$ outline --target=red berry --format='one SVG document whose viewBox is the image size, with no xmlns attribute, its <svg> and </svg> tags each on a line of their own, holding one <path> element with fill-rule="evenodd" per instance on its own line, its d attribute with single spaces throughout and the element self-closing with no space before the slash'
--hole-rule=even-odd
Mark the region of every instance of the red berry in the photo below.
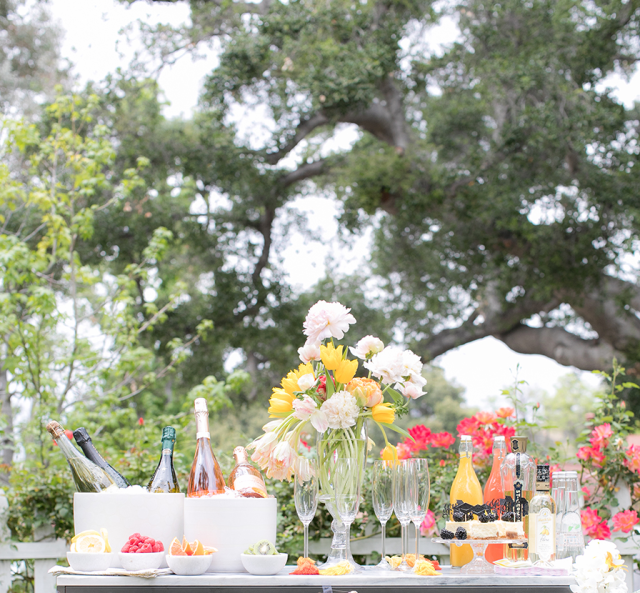
<svg viewBox="0 0 640 593">
<path fill-rule="evenodd" d="M 130 551 L 130 547 L 131 547 L 129 543 L 125 543 L 120 552 L 127 553 Z"/>
<path fill-rule="evenodd" d="M 158 543 L 155 543 L 152 547 L 152 552 L 154 553 L 161 552 L 160 545 L 159 547 Z"/>
<path fill-rule="evenodd" d="M 156 543 L 159 547 L 159 551 L 164 551 L 164 547 L 162 542 L 161 541 L 157 541 Z"/>
<path fill-rule="evenodd" d="M 146 543 L 147 543 L 152 546 L 155 544 L 155 540 L 152 538 L 147 538 Z"/>
</svg>

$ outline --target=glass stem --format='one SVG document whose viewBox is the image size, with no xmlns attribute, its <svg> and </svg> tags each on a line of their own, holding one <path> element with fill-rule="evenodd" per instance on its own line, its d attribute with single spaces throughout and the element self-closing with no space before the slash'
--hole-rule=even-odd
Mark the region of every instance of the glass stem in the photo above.
<svg viewBox="0 0 640 593">
<path fill-rule="evenodd" d="M 304 558 L 308 558 L 308 528 L 309 524 L 307 523 L 303 523 L 304 529 Z"/>
<path fill-rule="evenodd" d="M 418 524 L 414 522 L 415 532 L 415 560 L 416 564 L 419 556 L 419 533 Z"/>
<path fill-rule="evenodd" d="M 351 523 L 347 523 L 349 524 L 345 524 L 346 530 L 346 556 L 347 560 L 350 560 L 351 556 L 350 545 L 350 529 Z"/>
<path fill-rule="evenodd" d="M 406 527 L 404 523 L 401 523 L 401 535 L 402 555 L 402 561 L 405 561 L 406 550 L 405 545 L 405 535 Z"/>
<path fill-rule="evenodd" d="M 386 556 L 385 552 L 386 526 L 386 522 L 382 523 L 381 522 L 382 530 L 382 560 L 384 560 Z"/>
</svg>

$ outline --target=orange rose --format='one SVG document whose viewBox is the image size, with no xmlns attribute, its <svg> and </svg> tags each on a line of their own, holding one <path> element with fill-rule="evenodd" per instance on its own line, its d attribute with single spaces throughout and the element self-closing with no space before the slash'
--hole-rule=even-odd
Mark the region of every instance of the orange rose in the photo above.
<svg viewBox="0 0 640 593">
<path fill-rule="evenodd" d="M 353 395 L 361 405 L 371 408 L 383 401 L 383 395 L 379 385 L 376 381 L 368 378 L 362 378 L 356 377 L 351 380 L 346 387 L 347 391 Z"/>
</svg>

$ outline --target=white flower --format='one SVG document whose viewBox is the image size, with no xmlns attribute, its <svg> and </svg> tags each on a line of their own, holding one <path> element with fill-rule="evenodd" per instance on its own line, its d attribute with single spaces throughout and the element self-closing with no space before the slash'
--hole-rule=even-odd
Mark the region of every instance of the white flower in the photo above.
<svg viewBox="0 0 640 593">
<path fill-rule="evenodd" d="M 309 373 L 302 376 L 298 379 L 298 385 L 301 391 L 306 391 L 315 385 L 316 380 L 313 373 Z"/>
<path fill-rule="evenodd" d="M 367 335 L 358 342 L 355 347 L 350 347 L 351 353 L 358 358 L 365 360 L 378 353 L 384 349 L 384 343 L 379 338 L 369 335 Z"/>
<path fill-rule="evenodd" d="M 422 373 L 423 364 L 420 358 L 410 350 L 406 349 L 402 353 L 403 377 L 408 380 L 418 384 L 423 380 Z"/>
<path fill-rule="evenodd" d="M 383 383 L 390 384 L 404 382 L 403 374 L 404 370 L 403 359 L 403 353 L 398 347 L 389 346 L 373 356 L 370 360 L 364 363 L 365 368 L 371 371 L 374 376 L 381 379 Z"/>
<path fill-rule="evenodd" d="M 339 391 L 334 394 L 322 404 L 321 410 L 325 415 L 328 423 L 328 427 L 334 429 L 344 429 L 349 427 L 355 425 L 360 410 L 356 402 L 356 398 L 346 391 Z"/>
<path fill-rule="evenodd" d="M 609 541 L 597 540 L 592 540 L 586 547 L 583 555 L 577 557 L 575 563 L 575 577 L 578 585 L 570 585 L 573 593 L 627 593 L 627 588 L 622 567 L 624 563 L 614 543 Z"/>
<path fill-rule="evenodd" d="M 262 427 L 264 432 L 270 432 L 275 430 L 284 420 L 282 419 L 277 419 L 269 422 Z"/>
<path fill-rule="evenodd" d="M 321 356 L 320 350 L 319 343 L 306 343 L 304 346 L 298 349 L 299 356 L 302 362 L 306 364 L 312 361 L 316 361 L 320 360 Z"/>
<path fill-rule="evenodd" d="M 295 399 L 292 404 L 294 411 L 293 416 L 298 419 L 304 421 L 309 420 L 314 428 L 320 433 L 324 433 L 328 427 L 328 422 L 325 413 L 321 410 L 317 409 L 317 404 L 313 399 L 306 395 L 301 399 Z"/>
<path fill-rule="evenodd" d="M 406 397 L 412 399 L 416 399 L 424 395 L 421 385 L 408 381 L 402 385 L 397 383 L 396 388 Z M 424 383 L 426 385 L 426 379 Z"/>
<path fill-rule="evenodd" d="M 350 324 L 354 324 L 357 320 L 350 314 L 350 310 L 338 302 L 328 303 L 322 300 L 312 306 L 309 311 L 303 325 L 304 329 L 304 334 L 308 336 L 306 344 L 319 344 L 322 340 L 332 337 L 338 339 L 342 339 Z"/>
</svg>

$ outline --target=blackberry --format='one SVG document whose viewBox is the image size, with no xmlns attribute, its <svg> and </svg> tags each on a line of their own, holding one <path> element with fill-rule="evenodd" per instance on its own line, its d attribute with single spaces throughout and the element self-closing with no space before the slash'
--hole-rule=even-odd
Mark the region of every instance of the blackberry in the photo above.
<svg viewBox="0 0 640 593">
<path fill-rule="evenodd" d="M 515 513 L 511 512 L 507 512 L 502 515 L 502 520 L 508 522 L 515 522 L 516 518 L 515 517 Z"/>
<path fill-rule="evenodd" d="M 461 522 L 465 521 L 465 516 L 463 512 L 458 510 L 453 512 L 453 521 L 456 522 Z"/>
<path fill-rule="evenodd" d="M 485 514 L 482 514 L 478 516 L 478 520 L 482 523 L 488 523 L 490 520 L 489 515 Z"/>
<path fill-rule="evenodd" d="M 448 530 L 444 529 L 440 531 L 440 536 L 442 539 L 449 540 L 454 538 L 454 533 Z"/>
<path fill-rule="evenodd" d="M 498 515 L 496 511 L 495 510 L 491 510 L 489 514 L 489 518 L 490 522 L 493 522 L 498 520 Z"/>
<path fill-rule="evenodd" d="M 456 530 L 455 535 L 456 539 L 462 540 L 466 540 L 467 538 L 467 532 L 464 528 L 460 527 Z"/>
</svg>

